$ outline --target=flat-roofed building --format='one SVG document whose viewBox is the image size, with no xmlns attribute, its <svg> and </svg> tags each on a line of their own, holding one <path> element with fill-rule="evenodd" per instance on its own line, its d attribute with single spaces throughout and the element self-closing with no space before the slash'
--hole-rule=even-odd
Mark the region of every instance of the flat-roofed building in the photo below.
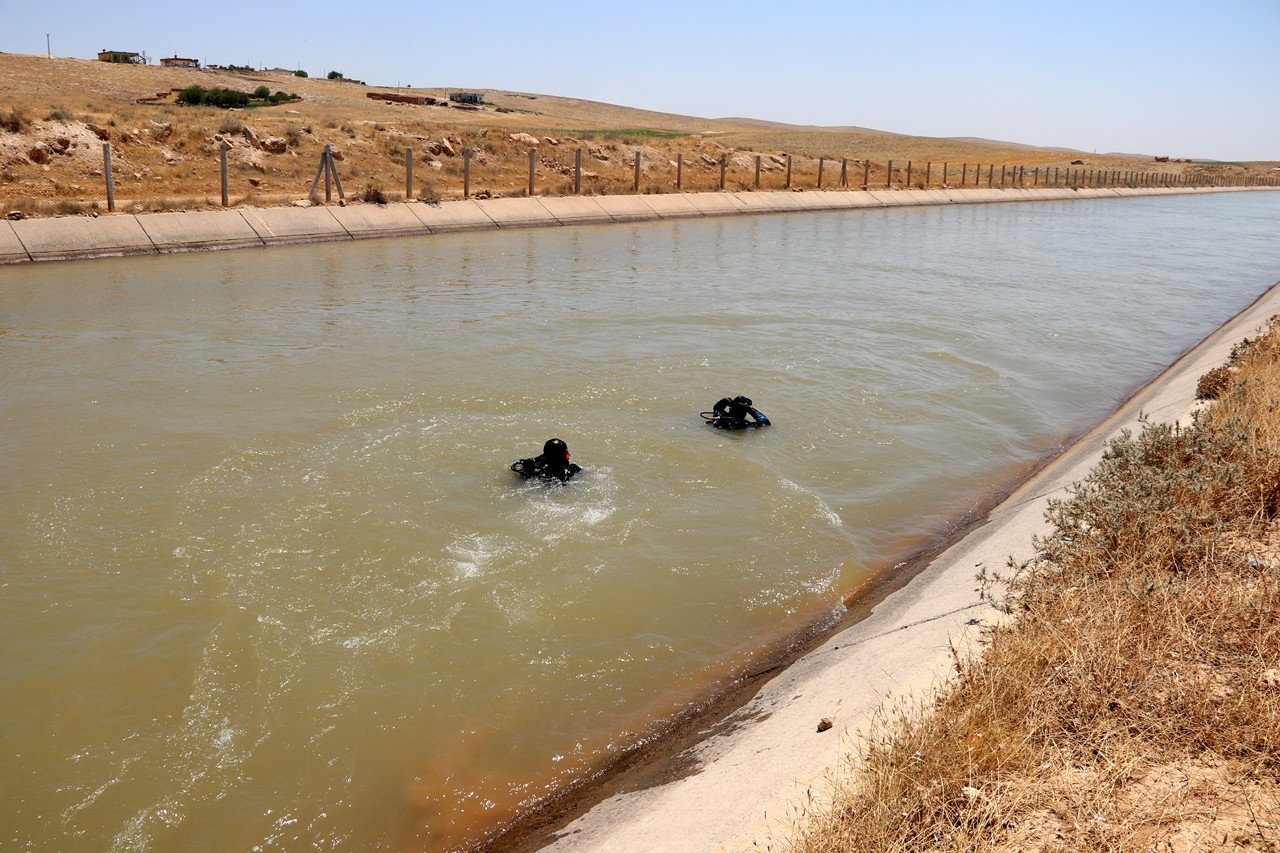
<svg viewBox="0 0 1280 853">
<path fill-rule="evenodd" d="M 98 53 L 98 60 L 106 62 L 132 64 L 145 64 L 145 59 L 138 53 L 122 51 L 109 51 L 104 49 Z"/>
</svg>

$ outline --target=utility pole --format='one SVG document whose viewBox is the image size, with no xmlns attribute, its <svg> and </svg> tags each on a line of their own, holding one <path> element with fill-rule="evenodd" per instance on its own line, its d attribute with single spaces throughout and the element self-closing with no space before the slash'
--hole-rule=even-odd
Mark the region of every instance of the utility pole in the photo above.
<svg viewBox="0 0 1280 853">
<path fill-rule="evenodd" d="M 51 58 L 50 35 L 46 33 L 46 46 L 47 58 Z"/>
</svg>

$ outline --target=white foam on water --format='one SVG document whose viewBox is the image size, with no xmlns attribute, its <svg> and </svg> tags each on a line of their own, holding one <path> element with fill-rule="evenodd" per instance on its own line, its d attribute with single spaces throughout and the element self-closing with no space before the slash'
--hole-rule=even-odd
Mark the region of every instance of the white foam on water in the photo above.
<svg viewBox="0 0 1280 853">
<path fill-rule="evenodd" d="M 962 514 L 997 474 L 1063 441 L 1276 280 L 1280 248 L 1275 201 L 1195 199 L 882 212 L 463 236 L 210 255 L 194 268 L 182 257 L 30 268 L 0 296 L 21 346 L 4 352 L 19 379 L 0 387 L 7 423 L 0 519 L 7 617 L 0 629 L 14 666 L 0 711 L 24 748 L 8 776 L 35 781 L 10 823 L 30 847 L 71 850 L 241 848 L 401 849 L 428 844 L 385 828 L 467 823 L 466 804 L 494 804 L 488 814 L 571 780 L 589 761 L 642 739 L 660 714 L 714 679 L 775 626 L 840 612 L 840 599 L 899 546 Z M 554 435 L 567 440 L 584 472 L 563 486 L 520 482 L 506 468 Z M 705 428 L 696 415 L 724 394 L 748 393 L 775 422 L 770 429 L 732 435 Z M 1161 256 L 1170 239 L 1181 244 L 1171 266 Z"/>
</svg>

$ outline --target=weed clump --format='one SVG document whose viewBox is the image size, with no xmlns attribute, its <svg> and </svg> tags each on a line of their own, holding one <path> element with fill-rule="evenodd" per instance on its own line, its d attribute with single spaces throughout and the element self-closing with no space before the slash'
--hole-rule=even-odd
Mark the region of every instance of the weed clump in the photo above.
<svg viewBox="0 0 1280 853">
<path fill-rule="evenodd" d="M 433 182 L 427 180 L 423 185 L 419 192 L 418 197 L 420 201 L 434 206 L 438 206 L 442 200 Z"/>
<path fill-rule="evenodd" d="M 15 106 L 10 108 L 0 109 L 0 128 L 11 133 L 18 133 L 24 130 L 29 126 L 30 122 L 22 108 L 18 106 Z"/>
<path fill-rule="evenodd" d="M 1196 399 L 1201 400 L 1216 400 L 1226 391 L 1230 384 L 1231 376 L 1229 367 L 1223 365 L 1214 368 L 1202 375 L 1197 382 Z"/>
<path fill-rule="evenodd" d="M 1234 353 L 1232 370 L 1215 378 L 1216 402 L 1186 426 L 1144 422 L 1139 435 L 1125 433 L 1111 442 L 1094 471 L 1046 510 L 1052 532 L 1036 542 L 1036 556 L 1004 577 L 984 576 L 983 581 L 1007 585 L 996 601 L 1013 618 L 992 630 L 981 658 L 955 658 L 956 681 L 927 709 L 897 708 L 880 721 L 861 756 L 859 771 L 821 818 L 804 827 L 792 849 L 812 853 L 854 850 L 1162 850 L 1184 824 L 1209 828 L 1255 850 L 1280 846 L 1280 555 L 1280 323 L 1274 317 L 1267 334 Z M 1152 793 L 1169 777 L 1200 780 L 1193 797 L 1187 784 L 1165 796 Z"/>
</svg>

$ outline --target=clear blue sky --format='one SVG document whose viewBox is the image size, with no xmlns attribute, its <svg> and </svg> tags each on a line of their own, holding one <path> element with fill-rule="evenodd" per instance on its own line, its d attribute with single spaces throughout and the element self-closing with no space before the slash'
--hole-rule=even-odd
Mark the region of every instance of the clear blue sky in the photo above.
<svg viewBox="0 0 1280 853">
<path fill-rule="evenodd" d="M 725 3 L 659 0 L 638 3 L 492 0 L 475 4 L 388 0 L 359 3 L 230 0 L 181 5 L 155 0 L 73 0 L 55 5 L 5 0 L 0 52 L 44 54 L 48 33 L 54 55 L 92 58 L 102 48 L 194 57 L 211 63 L 300 68 L 315 76 L 334 69 L 372 84 L 508 90 L 569 96 L 704 117 L 744 116 L 802 124 L 853 125 L 926 136 L 972 136 L 1084 150 L 1240 160 L 1280 160 L 1280 0 L 1130 0 L 1059 2 L 887 0 L 876 3 L 813 0 Z"/>
</svg>

